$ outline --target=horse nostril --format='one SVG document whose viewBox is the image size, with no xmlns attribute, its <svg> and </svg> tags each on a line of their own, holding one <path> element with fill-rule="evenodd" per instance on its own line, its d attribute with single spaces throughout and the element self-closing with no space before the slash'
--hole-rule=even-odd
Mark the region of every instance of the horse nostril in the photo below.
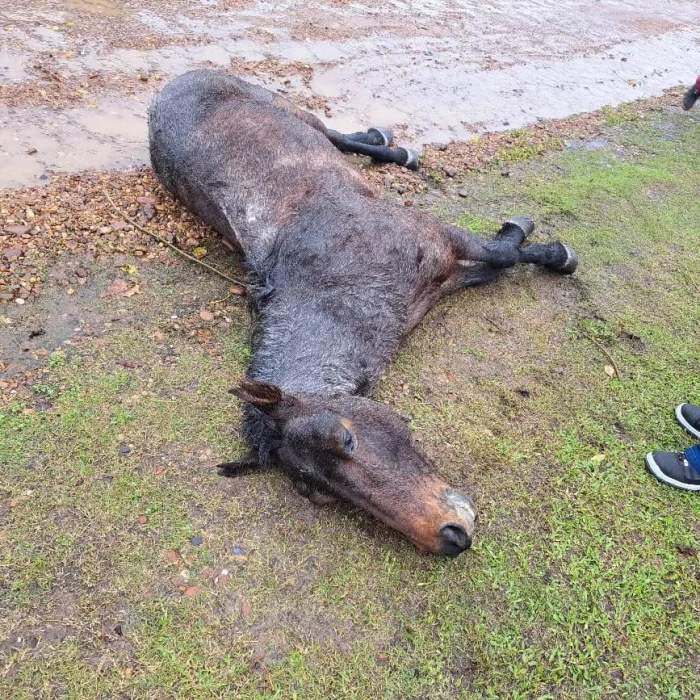
<svg viewBox="0 0 700 700">
<path fill-rule="evenodd" d="M 451 556 L 455 556 L 459 554 L 470 547 L 472 543 L 471 537 L 466 532 L 463 528 L 455 525 L 447 525 L 440 529 L 440 536 L 442 543 L 441 553 Z"/>
</svg>

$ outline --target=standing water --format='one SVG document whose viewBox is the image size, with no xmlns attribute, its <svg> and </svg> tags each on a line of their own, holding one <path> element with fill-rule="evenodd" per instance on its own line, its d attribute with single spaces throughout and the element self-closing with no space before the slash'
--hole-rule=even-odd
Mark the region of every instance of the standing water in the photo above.
<svg viewBox="0 0 700 700">
<path fill-rule="evenodd" d="M 3 32 L 0 47 L 0 157 L 5 165 L 0 171 L 1 188 L 44 182 L 52 172 L 131 167 L 147 162 L 146 109 L 151 96 L 170 76 L 202 66 L 223 68 L 280 91 L 315 112 L 333 127 L 350 131 L 378 124 L 394 127 L 403 141 L 419 147 L 427 142 L 463 140 L 481 131 L 518 127 L 543 118 L 559 117 L 662 93 L 664 89 L 691 80 L 698 71 L 700 4 L 694 0 L 635 3 L 623 0 L 512 0 L 394 1 L 390 3 L 320 3 L 157 0 L 67 0 L 58 11 L 53 0 L 33 0 L 31 7 L 2 10 Z"/>
</svg>

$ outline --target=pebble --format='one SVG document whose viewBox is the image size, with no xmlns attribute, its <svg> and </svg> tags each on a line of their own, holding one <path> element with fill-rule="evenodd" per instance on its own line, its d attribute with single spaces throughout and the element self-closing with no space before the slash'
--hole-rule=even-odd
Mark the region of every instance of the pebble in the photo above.
<svg viewBox="0 0 700 700">
<path fill-rule="evenodd" d="M 190 541 L 193 546 L 199 546 L 203 544 L 204 539 L 201 535 L 197 535 L 192 537 Z"/>
<path fill-rule="evenodd" d="M 232 555 L 236 561 L 243 562 L 247 561 L 248 557 L 247 550 L 243 547 L 239 545 L 235 545 L 231 550 Z"/>
<path fill-rule="evenodd" d="M 22 248 L 18 246 L 7 248 L 3 253 L 3 257 L 7 260 L 13 260 L 21 256 L 24 252 Z"/>
</svg>

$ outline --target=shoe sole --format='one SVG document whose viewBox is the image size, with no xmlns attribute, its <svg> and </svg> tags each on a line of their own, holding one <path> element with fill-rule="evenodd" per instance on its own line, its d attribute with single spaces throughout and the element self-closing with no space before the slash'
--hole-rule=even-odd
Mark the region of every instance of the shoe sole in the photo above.
<svg viewBox="0 0 700 700">
<path fill-rule="evenodd" d="M 700 491 L 700 485 L 692 485 L 672 479 L 662 471 L 655 461 L 651 452 L 646 455 L 646 461 L 648 469 L 656 478 L 665 483 L 680 489 L 690 491 Z"/>
<path fill-rule="evenodd" d="M 676 417 L 680 425 L 686 429 L 690 434 L 700 439 L 700 432 L 689 423 L 683 416 L 681 410 L 685 404 L 681 404 L 675 408 L 675 413 Z"/>
</svg>

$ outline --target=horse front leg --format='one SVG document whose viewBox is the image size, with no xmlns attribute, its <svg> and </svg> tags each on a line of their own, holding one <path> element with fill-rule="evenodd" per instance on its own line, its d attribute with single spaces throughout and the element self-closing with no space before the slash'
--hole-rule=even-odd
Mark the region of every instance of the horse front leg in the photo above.
<svg viewBox="0 0 700 700">
<path fill-rule="evenodd" d="M 495 269 L 502 269 L 511 267 L 520 262 L 536 264 L 562 274 L 572 274 L 579 263 L 574 250 L 558 241 L 545 244 L 534 244 L 522 247 L 524 242 L 534 229 L 534 223 L 528 217 L 514 217 L 504 223 L 494 239 L 483 239 L 457 227 L 447 227 L 447 234 L 458 261 L 483 263 Z"/>
</svg>

